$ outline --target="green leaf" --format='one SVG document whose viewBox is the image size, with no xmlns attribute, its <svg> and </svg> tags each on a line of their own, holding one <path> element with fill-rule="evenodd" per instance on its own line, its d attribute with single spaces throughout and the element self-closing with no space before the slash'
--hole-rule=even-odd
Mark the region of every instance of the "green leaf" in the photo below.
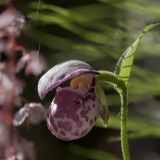
<svg viewBox="0 0 160 160">
<path fill-rule="evenodd" d="M 159 25 L 159 23 L 154 23 L 156 24 L 152 24 L 145 27 L 142 32 L 130 47 L 123 53 L 118 62 L 115 69 L 114 73 L 118 75 L 117 76 L 121 79 L 125 81 L 126 85 L 128 85 L 128 82 L 132 67 L 135 54 L 137 47 L 140 41 L 143 37 L 145 33 L 149 31 Z"/>
<path fill-rule="evenodd" d="M 100 104 L 101 102 L 100 107 L 100 116 L 102 120 L 105 127 L 107 127 L 107 124 L 109 117 L 108 105 L 107 101 L 106 96 L 102 87 L 101 83 L 97 81 L 97 90 L 98 96 L 100 99 Z"/>
</svg>

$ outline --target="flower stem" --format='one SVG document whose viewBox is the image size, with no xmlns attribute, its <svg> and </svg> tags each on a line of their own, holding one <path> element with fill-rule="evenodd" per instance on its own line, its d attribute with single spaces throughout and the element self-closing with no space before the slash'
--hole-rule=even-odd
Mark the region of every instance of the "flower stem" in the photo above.
<svg viewBox="0 0 160 160">
<path fill-rule="evenodd" d="M 121 101 L 121 145 L 123 156 L 123 160 L 128 160 L 130 159 L 129 152 L 128 142 L 127 129 L 127 120 L 128 108 L 127 104 L 128 106 L 128 94 L 127 87 L 126 89 L 121 92 L 123 93 L 120 93 Z"/>
<path fill-rule="evenodd" d="M 127 128 L 127 121 L 128 105 L 128 90 L 126 85 L 124 81 L 118 78 L 114 73 L 106 71 L 100 71 L 100 75 L 97 76 L 97 80 L 107 82 L 114 85 L 114 87 L 119 94 L 120 94 L 121 100 L 121 145 L 123 157 L 123 160 L 130 160 L 129 151 L 128 143 Z"/>
</svg>

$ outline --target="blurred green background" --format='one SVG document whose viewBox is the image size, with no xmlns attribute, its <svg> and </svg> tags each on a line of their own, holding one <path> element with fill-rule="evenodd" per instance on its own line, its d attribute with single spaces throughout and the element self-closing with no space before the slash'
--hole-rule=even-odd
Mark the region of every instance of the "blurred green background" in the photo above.
<svg viewBox="0 0 160 160">
<path fill-rule="evenodd" d="M 47 61 L 49 68 L 56 64 L 67 60 L 74 59 L 85 61 L 98 70 L 103 69 L 113 71 L 119 57 L 126 49 L 136 39 L 138 35 L 145 26 L 154 22 L 159 22 L 160 14 L 160 1 L 158 0 L 105 0 L 47 0 L 43 1 L 35 0 L 15 0 L 13 4 L 26 16 L 27 24 L 23 30 L 21 35 L 18 39 L 19 43 L 23 44 L 30 49 L 39 50 Z M 146 34 L 139 47 L 136 54 L 129 85 L 129 120 L 128 124 L 129 136 L 129 142 L 132 160 L 160 160 L 160 66 L 160 30 L 158 28 Z M 120 101 L 119 96 L 111 87 L 104 84 L 105 93 L 109 103 L 110 117 L 108 124 L 108 128 L 104 128 L 100 120 L 97 120 L 97 123 L 93 130 L 85 137 L 79 140 L 71 142 L 64 142 L 57 139 L 48 132 L 45 121 L 38 126 L 32 126 L 29 130 L 22 127 L 20 128 L 21 134 L 34 142 L 37 153 L 37 160 L 78 160 L 82 159 L 87 160 L 117 160 L 121 159 L 121 148 L 119 139 L 120 117 Z M 36 78 L 31 76 L 27 80 L 27 86 L 24 95 L 31 101 L 40 101 L 37 95 L 37 84 L 39 77 Z M 42 102 L 47 108 L 52 100 L 53 94 L 49 98 Z M 1 2 L 1 8 L 3 9 L 3 2 Z"/>
</svg>

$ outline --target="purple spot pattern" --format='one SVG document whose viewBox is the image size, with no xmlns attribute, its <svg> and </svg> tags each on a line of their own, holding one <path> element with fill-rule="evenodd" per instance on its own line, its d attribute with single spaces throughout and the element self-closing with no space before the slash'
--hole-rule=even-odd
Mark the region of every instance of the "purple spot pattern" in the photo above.
<svg viewBox="0 0 160 160">
<path fill-rule="evenodd" d="M 49 109 L 49 113 L 47 117 L 47 125 L 52 134 L 61 139 L 67 141 L 78 139 L 86 135 L 93 127 L 95 123 L 96 119 L 99 114 L 99 102 L 98 98 L 95 98 L 94 100 L 90 98 L 81 103 L 75 103 L 84 97 L 80 94 L 76 92 L 71 89 L 65 88 L 64 88 L 58 92 L 53 100 L 51 105 Z M 98 97 L 94 95 L 97 93 L 93 93 L 92 92 L 93 96 Z"/>
</svg>

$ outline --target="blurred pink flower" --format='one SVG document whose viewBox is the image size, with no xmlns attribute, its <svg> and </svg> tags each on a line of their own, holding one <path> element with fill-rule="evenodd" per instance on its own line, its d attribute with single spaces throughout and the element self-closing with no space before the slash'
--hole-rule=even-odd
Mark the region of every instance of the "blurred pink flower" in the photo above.
<svg viewBox="0 0 160 160">
<path fill-rule="evenodd" d="M 34 160 L 36 159 L 35 156 L 34 146 L 33 143 L 19 136 L 17 132 L 15 131 L 17 130 L 13 130 L 12 137 L 13 137 L 11 141 L 6 145 L 7 149 L 5 151 L 5 155 L 4 153 L 5 160 Z"/>
<path fill-rule="evenodd" d="M 0 105 L 5 105 L 9 104 L 16 103 L 17 97 L 19 95 L 22 93 L 24 85 L 20 80 L 14 77 L 11 78 L 9 77 L 5 74 L 0 72 Z"/>
<path fill-rule="evenodd" d="M 28 103 L 30 104 L 25 104 L 24 107 L 21 108 L 15 115 L 13 121 L 14 126 L 18 126 L 22 124 L 25 120 L 29 120 L 27 122 L 31 123 L 32 124 L 37 124 L 41 122 L 45 117 L 46 110 L 45 109 L 40 103 Z"/>
<path fill-rule="evenodd" d="M 5 125 L 7 124 L 1 121 L 0 122 L 0 146 L 3 147 L 7 142 L 9 138 L 9 129 L 7 125 Z"/>
<path fill-rule="evenodd" d="M 7 49 L 7 42 L 4 40 L 0 40 L 0 56 L 1 54 L 1 53 L 6 51 Z"/>
<path fill-rule="evenodd" d="M 25 21 L 25 19 L 23 15 L 12 6 L 13 7 L 8 7 L 5 11 L 0 14 L 0 29 L 1 33 L 0 35 L 2 36 L 6 34 L 14 34 L 18 36 L 20 33 L 20 31 L 24 25 Z"/>
<path fill-rule="evenodd" d="M 26 66 L 25 71 L 26 75 L 32 74 L 36 76 L 37 76 L 47 69 L 47 65 L 45 60 L 44 59 L 39 53 L 38 51 L 31 51 L 29 54 L 28 62 Z"/>
</svg>

